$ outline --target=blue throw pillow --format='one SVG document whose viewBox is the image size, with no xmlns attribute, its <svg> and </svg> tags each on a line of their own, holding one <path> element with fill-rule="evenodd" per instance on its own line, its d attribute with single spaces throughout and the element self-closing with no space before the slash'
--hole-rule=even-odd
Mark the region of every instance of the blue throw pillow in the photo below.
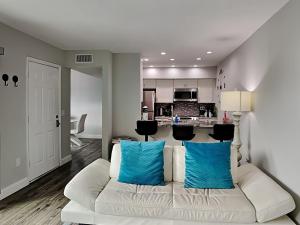
<svg viewBox="0 0 300 225">
<path fill-rule="evenodd" d="M 120 182 L 133 184 L 146 185 L 164 185 L 164 158 L 163 153 L 165 141 L 142 142 L 128 141 L 121 141 L 121 160 L 120 171 L 118 181 Z"/>
<path fill-rule="evenodd" d="M 231 142 L 209 143 L 205 143 L 183 142 L 186 149 L 185 158 L 186 167 L 185 172 L 185 188 L 197 188 L 201 189 L 205 188 L 218 189 L 230 189 L 234 187 L 231 174 L 231 163 L 230 159 L 231 147 Z"/>
</svg>

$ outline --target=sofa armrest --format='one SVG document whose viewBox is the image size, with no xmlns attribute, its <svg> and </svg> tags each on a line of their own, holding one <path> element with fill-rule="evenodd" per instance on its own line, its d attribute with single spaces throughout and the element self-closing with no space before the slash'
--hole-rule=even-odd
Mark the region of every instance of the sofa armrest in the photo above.
<svg viewBox="0 0 300 225">
<path fill-rule="evenodd" d="M 91 210 L 95 211 L 95 202 L 97 197 L 106 185 L 110 179 L 109 173 L 110 163 L 103 159 L 98 159 L 80 171 L 66 186 L 64 191 L 64 195 L 68 198 Z"/>
<path fill-rule="evenodd" d="M 261 223 L 269 221 L 284 215 L 294 210 L 295 208 L 295 203 L 291 195 L 280 186 L 273 180 L 259 169 L 255 166 L 251 164 L 246 164 L 238 168 L 238 184 L 241 189 L 253 205 L 256 211 L 256 215 L 257 221 Z"/>
</svg>

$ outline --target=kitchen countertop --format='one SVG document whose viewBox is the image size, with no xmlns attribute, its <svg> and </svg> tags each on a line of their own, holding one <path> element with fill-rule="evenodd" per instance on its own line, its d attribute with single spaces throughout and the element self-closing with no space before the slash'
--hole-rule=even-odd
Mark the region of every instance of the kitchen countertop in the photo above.
<svg viewBox="0 0 300 225">
<path fill-rule="evenodd" d="M 214 124 L 218 123 L 218 119 L 215 117 L 210 118 L 202 117 L 189 117 L 192 119 L 182 119 L 177 123 L 175 123 L 172 119 L 172 117 L 155 117 L 155 118 L 158 122 L 158 127 L 170 127 L 175 124 L 178 125 L 193 125 L 194 127 L 203 128 L 211 128 L 215 125 Z"/>
</svg>

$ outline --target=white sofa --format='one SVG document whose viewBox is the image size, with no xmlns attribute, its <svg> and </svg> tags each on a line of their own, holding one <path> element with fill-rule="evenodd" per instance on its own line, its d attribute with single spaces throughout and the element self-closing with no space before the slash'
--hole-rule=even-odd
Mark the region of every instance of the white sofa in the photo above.
<svg viewBox="0 0 300 225">
<path fill-rule="evenodd" d="M 184 161 L 184 147 L 164 147 L 164 173 L 166 186 L 150 186 L 119 183 L 117 179 L 119 173 L 121 156 L 120 145 L 115 145 L 113 150 L 111 163 L 102 159 L 97 160 L 85 168 L 72 179 L 65 188 L 65 196 L 71 200 L 61 211 L 61 218 L 63 222 L 69 222 L 87 224 L 112 225 L 195 225 L 205 225 L 210 223 L 221 224 L 227 223 L 232 224 L 255 224 L 262 223 L 272 225 L 285 225 L 294 224 L 286 214 L 294 210 L 295 204 L 291 196 L 269 177 L 251 163 L 237 167 L 236 162 L 232 161 L 232 172 L 235 183 L 235 189 L 185 189 L 183 186 L 185 166 Z"/>
</svg>

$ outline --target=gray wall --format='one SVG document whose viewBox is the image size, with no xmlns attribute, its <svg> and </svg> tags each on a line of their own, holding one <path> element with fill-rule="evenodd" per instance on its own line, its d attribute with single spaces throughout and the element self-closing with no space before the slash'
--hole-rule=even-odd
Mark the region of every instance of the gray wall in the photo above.
<svg viewBox="0 0 300 225">
<path fill-rule="evenodd" d="M 61 118 L 61 158 L 63 158 L 70 155 L 71 154 L 70 147 L 70 81 L 70 69 L 64 67 L 62 68 L 61 85 L 61 105 L 62 109 Z"/>
<path fill-rule="evenodd" d="M 247 41 L 239 48 L 229 56 L 219 66 L 219 71 L 222 67 L 226 76 L 227 89 L 232 90 L 236 88 L 248 90 L 255 92 L 254 103 L 254 111 L 244 116 L 241 129 L 242 135 L 242 140 L 244 144 L 243 151 L 244 156 L 249 155 L 252 162 L 256 164 L 272 176 L 288 190 L 292 193 L 297 203 L 297 209 L 292 213 L 292 217 L 300 223 L 300 181 L 299 176 L 300 166 L 299 162 L 300 156 L 299 146 L 300 104 L 299 98 L 300 94 L 300 31 L 299 27 L 300 15 L 300 0 L 292 0 L 277 14 L 264 25 Z"/>
<path fill-rule="evenodd" d="M 141 110 L 140 101 L 140 68 L 140 54 L 113 54 L 113 108 L 113 136 L 130 135 L 128 136 L 139 137 L 135 132 L 136 124 L 136 120 L 140 118 L 140 108 Z"/>
<path fill-rule="evenodd" d="M 77 135 L 78 136 L 84 138 L 101 138 L 102 134 L 102 80 L 100 74 L 96 75 L 91 75 L 74 70 L 71 70 L 71 118 L 79 121 L 81 115 L 86 113 L 87 117 L 85 123 L 85 131 Z"/>
<path fill-rule="evenodd" d="M 113 118 L 112 107 L 113 96 L 112 87 L 113 89 L 112 69 L 113 57 L 111 52 L 103 50 L 89 51 L 63 51 L 21 32 L 0 23 L 0 46 L 5 48 L 5 56 L 0 56 L 0 74 L 6 73 L 18 75 L 20 80 L 18 89 L 11 86 L 3 88 L 3 83 L 0 81 L 0 161 L 0 188 L 2 189 L 19 181 L 27 177 L 26 138 L 26 57 L 30 56 L 35 58 L 62 65 L 62 94 L 61 98 L 62 106 L 62 152 L 61 157 L 64 158 L 70 154 L 69 132 L 70 128 L 70 69 L 74 69 L 92 75 L 101 73 L 103 85 L 98 87 L 102 91 L 102 154 L 103 158 L 107 159 L 111 144 L 113 128 L 112 124 Z M 138 54 L 114 54 L 115 66 L 114 92 L 115 90 L 114 98 L 116 102 L 114 106 L 115 112 L 114 134 L 117 135 L 121 134 L 134 135 L 135 120 L 140 117 L 140 58 Z M 80 53 L 94 53 L 94 64 L 80 65 L 74 63 L 75 54 Z M 21 159 L 21 165 L 16 168 L 16 159 Z M 129 99 L 124 95 L 124 91 L 128 94 Z M 124 107 L 128 110 L 123 114 Z M 123 127 L 125 120 L 126 122 L 125 127 Z M 124 101 L 128 103 L 124 106 Z"/>
<path fill-rule="evenodd" d="M 144 68 L 143 71 L 143 78 L 146 79 L 188 79 L 209 78 L 215 78 L 217 69 L 216 67 L 204 67 L 200 68 Z"/>
<path fill-rule="evenodd" d="M 27 177 L 26 140 L 26 57 L 30 56 L 39 59 L 58 64 L 63 66 L 64 60 L 64 56 L 63 51 L 49 45 L 28 35 L 18 31 L 0 23 L 0 46 L 5 47 L 5 56 L 0 56 L 0 74 L 7 73 L 10 75 L 18 75 L 20 80 L 18 88 L 14 88 L 10 82 L 9 87 L 3 87 L 3 83 L 0 81 L 0 126 L 1 144 L 0 148 L 1 152 L 0 173 L 1 189 L 10 185 L 26 177 Z M 65 79 L 65 71 L 63 68 L 62 80 L 63 96 L 67 95 L 64 91 L 65 84 L 64 83 L 68 78 Z M 62 109 L 67 111 L 69 107 L 68 101 L 64 98 Z M 68 135 L 63 133 L 62 138 L 63 145 L 66 146 Z M 22 164 L 18 167 L 16 167 L 16 159 L 20 159 Z M 68 154 L 69 149 L 63 149 L 63 156 Z"/>
</svg>

